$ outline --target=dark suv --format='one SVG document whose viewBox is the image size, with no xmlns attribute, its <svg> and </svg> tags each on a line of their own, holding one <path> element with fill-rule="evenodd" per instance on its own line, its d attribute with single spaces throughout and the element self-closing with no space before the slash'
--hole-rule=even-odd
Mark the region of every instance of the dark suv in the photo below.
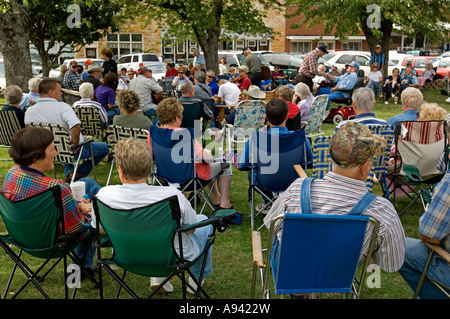
<svg viewBox="0 0 450 319">
<path fill-rule="evenodd" d="M 269 53 L 264 55 L 264 57 L 272 66 L 276 66 L 288 76 L 288 80 L 294 80 L 296 76 L 298 68 L 302 65 L 303 58 L 298 55 Z"/>
</svg>

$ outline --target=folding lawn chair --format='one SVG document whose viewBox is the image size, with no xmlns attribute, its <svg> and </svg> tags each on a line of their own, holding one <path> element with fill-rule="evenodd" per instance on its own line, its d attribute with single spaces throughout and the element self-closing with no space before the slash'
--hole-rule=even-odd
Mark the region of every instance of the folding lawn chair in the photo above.
<svg viewBox="0 0 450 319">
<path fill-rule="evenodd" d="M 0 110 L 0 147 L 5 148 L 10 148 L 10 142 L 12 137 L 17 131 L 21 129 L 17 116 L 13 110 Z M 9 159 L 0 159 L 3 161 L 11 161 L 10 157 Z"/>
<path fill-rule="evenodd" d="M 153 173 L 153 179 L 161 185 L 164 183 L 175 185 L 180 191 L 184 192 L 193 191 L 194 210 L 197 210 L 197 197 L 200 193 L 204 201 L 201 213 L 207 204 L 214 212 L 215 207 L 210 197 L 211 189 L 207 193 L 205 186 L 209 184 L 213 185 L 217 181 L 217 176 L 207 181 L 199 178 L 196 171 L 196 164 L 200 159 L 195 159 L 195 148 L 194 129 L 188 128 L 182 128 L 178 130 L 174 130 L 150 126 L 150 132 L 151 146 L 154 158 L 154 162 L 156 167 L 156 172 Z"/>
<path fill-rule="evenodd" d="M 450 287 L 445 286 L 441 283 L 428 276 L 427 273 L 429 265 L 433 257 L 437 255 L 439 256 L 448 263 L 450 263 L 450 254 L 441 247 L 442 246 L 426 243 L 429 249 L 429 254 L 421 275 L 420 279 L 413 296 L 414 299 L 418 298 L 423 283 L 426 278 L 439 289 L 446 297 L 450 299 Z"/>
<path fill-rule="evenodd" d="M 312 104 L 308 118 L 307 122 L 304 129 L 305 133 L 308 138 L 312 138 L 324 134 L 321 128 L 322 123 L 326 117 L 328 109 L 327 110 L 328 102 L 328 95 L 319 95 L 321 96 L 316 96 Z"/>
<path fill-rule="evenodd" d="M 183 298 L 186 299 L 186 288 L 188 287 L 196 293 L 196 298 L 209 298 L 201 285 L 208 250 L 214 242 L 216 234 L 216 229 L 237 213 L 233 210 L 220 210 L 211 218 L 193 225 L 183 227 L 180 223 L 181 215 L 177 196 L 172 196 L 164 200 L 146 206 L 128 210 L 114 209 L 101 201 L 93 195 L 93 205 L 96 218 L 97 229 L 103 228 L 113 248 L 113 258 L 102 258 L 101 248 L 98 249 L 98 262 L 100 266 L 99 278 L 100 284 L 100 296 L 103 300 L 103 286 L 102 269 L 106 270 L 120 285 L 116 295 L 117 300 L 123 287 L 135 300 L 139 298 L 138 294 L 125 282 L 125 277 L 128 272 L 142 276 L 153 277 L 163 277 L 167 278 L 147 297 L 150 298 L 162 288 L 172 277 L 177 276 L 182 281 L 183 293 Z M 196 260 L 189 261 L 184 258 L 182 248 L 178 257 L 175 251 L 174 241 L 178 243 L 179 247 L 183 247 L 183 238 L 182 234 L 206 225 L 213 225 L 213 233 L 209 238 L 204 250 Z M 197 281 L 189 268 L 195 263 L 202 263 L 202 270 Z M 197 291 L 192 287 L 184 277 L 187 272 L 197 285 Z M 111 265 L 117 265 L 123 269 L 123 273 L 120 277 Z M 102 240 L 99 233 L 98 242 L 100 246 Z M 225 229 L 218 228 L 219 232 Z"/>
<path fill-rule="evenodd" d="M 60 125 L 56 124 L 38 123 L 34 122 L 28 124 L 36 127 L 42 127 L 48 129 L 53 133 L 54 137 L 54 143 L 57 150 L 58 154 L 55 158 L 55 163 L 62 164 L 70 164 L 74 165 L 74 169 L 71 183 L 73 182 L 76 176 L 77 171 L 80 160 L 91 160 L 92 164 L 92 168 L 94 180 L 97 180 L 96 174 L 95 163 L 92 146 L 91 143 L 95 141 L 92 139 L 87 139 L 75 146 L 71 146 L 69 132 L 65 128 Z M 89 147 L 91 156 L 85 159 L 81 159 L 73 153 L 74 150 L 78 150 L 77 154 L 81 154 L 84 147 Z M 54 171 L 56 175 L 56 171 L 54 170 Z"/>
<path fill-rule="evenodd" d="M 250 173 L 250 181 L 249 185 L 251 194 L 251 223 L 252 231 L 254 228 L 254 221 L 259 212 L 255 212 L 255 192 L 261 194 L 265 202 L 265 206 L 271 204 L 276 199 L 272 196 L 268 196 L 268 193 L 277 194 L 281 193 L 287 189 L 293 181 L 299 177 L 293 165 L 306 165 L 312 162 L 312 154 L 309 142 L 306 138 L 303 130 L 294 131 L 289 134 L 277 134 L 276 128 L 272 128 L 269 132 L 265 131 L 255 131 L 250 140 L 250 154 L 249 154 L 251 166 Z"/>
<path fill-rule="evenodd" d="M 398 189 L 404 192 L 411 201 L 398 215 L 401 215 L 420 199 L 425 210 L 429 198 L 435 184 L 439 182 L 445 174 L 438 170 L 438 166 L 439 160 L 446 150 L 447 146 L 447 134 L 445 121 L 406 121 L 397 123 L 395 130 L 395 136 L 394 140 L 396 152 L 394 156 L 394 166 L 393 171 L 390 175 L 391 181 L 389 187 L 393 186 L 392 193 L 392 201 L 395 207 L 396 201 L 396 190 Z M 416 185 L 420 191 L 415 190 Z"/>
<path fill-rule="evenodd" d="M 15 264 L 3 295 L 3 299 L 7 298 L 17 267 L 24 273 L 27 279 L 23 286 L 16 290 L 12 298 L 17 298 L 28 284 L 32 283 L 46 299 L 50 298 L 43 288 L 39 285 L 56 266 L 63 259 L 64 277 L 61 283 L 65 288 L 65 298 L 68 299 L 67 270 L 67 256 L 74 261 L 93 283 L 98 284 L 96 280 L 85 270 L 84 265 L 78 257 L 74 254 L 73 250 L 78 243 L 74 240 L 78 235 L 67 235 L 64 231 L 64 225 L 63 206 L 61 196 L 61 190 L 59 186 L 55 186 L 37 195 L 11 203 L 4 195 L 0 193 L 0 213 L 9 234 L 0 237 L 0 245 Z M 23 251 L 32 257 L 45 260 L 35 272 L 31 265 L 27 264 L 28 260 L 22 257 Z M 75 283 L 72 298 L 75 297 L 77 283 Z M 15 252 L 12 246 L 18 247 L 19 253 Z M 53 264 L 48 268 L 53 259 Z M 44 275 L 40 274 L 45 270 Z"/>
<path fill-rule="evenodd" d="M 142 140 L 147 141 L 149 131 L 144 129 L 124 127 L 122 126 L 110 125 L 107 129 L 106 133 L 109 144 L 113 153 L 114 147 L 118 141 L 130 138 L 134 138 Z M 115 159 L 113 158 L 107 180 L 106 186 L 109 185 L 113 170 L 115 162 Z"/>
<path fill-rule="evenodd" d="M 268 234 L 266 258 L 264 260 L 261 250 L 260 234 L 254 230 L 252 238 L 254 253 L 254 262 L 252 286 L 252 299 L 255 294 L 256 279 L 258 271 L 261 277 L 261 292 L 263 298 L 270 298 L 269 277 L 269 270 L 277 263 L 277 271 L 273 276 L 275 294 L 318 293 L 351 293 L 354 298 L 359 298 L 366 275 L 366 270 L 369 264 L 379 223 L 367 216 L 340 215 L 300 214 L 283 214 L 273 219 Z M 283 222 L 283 228 L 279 256 L 279 260 L 271 260 L 271 250 L 274 234 L 273 229 L 275 222 Z M 370 222 L 374 226 L 364 264 L 360 275 L 356 276 L 365 240 L 366 229 Z"/>
<path fill-rule="evenodd" d="M 93 106 L 75 106 L 73 108 L 76 115 L 81 122 L 82 131 L 84 136 L 101 137 L 103 140 L 106 136 L 106 129 L 107 123 L 101 121 L 100 112 Z"/>
</svg>

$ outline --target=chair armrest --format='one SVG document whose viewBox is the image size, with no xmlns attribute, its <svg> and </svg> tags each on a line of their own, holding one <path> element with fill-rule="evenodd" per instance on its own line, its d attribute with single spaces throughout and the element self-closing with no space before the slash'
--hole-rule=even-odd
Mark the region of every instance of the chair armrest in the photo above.
<svg viewBox="0 0 450 319">
<path fill-rule="evenodd" d="M 264 265 L 262 251 L 261 237 L 261 233 L 257 231 L 252 231 L 252 241 L 253 259 L 253 264 L 259 268 L 264 268 Z"/>
<path fill-rule="evenodd" d="M 220 223 L 223 222 L 228 223 L 237 213 L 238 212 L 234 209 L 221 209 L 223 210 L 218 210 L 209 218 L 205 220 L 195 223 L 196 224 L 187 225 L 181 228 L 176 230 L 178 232 L 187 232 L 195 229 L 198 228 L 209 225 L 217 226 L 221 226 Z"/>
<path fill-rule="evenodd" d="M 83 147 L 83 146 L 88 144 L 94 142 L 94 139 L 88 139 L 76 145 L 72 146 L 71 145 L 71 150 L 75 150 L 80 148 Z"/>
<path fill-rule="evenodd" d="M 432 250 L 449 263 L 450 263 L 450 253 L 443 249 L 441 246 L 432 244 L 425 242 L 426 245 Z"/>
</svg>

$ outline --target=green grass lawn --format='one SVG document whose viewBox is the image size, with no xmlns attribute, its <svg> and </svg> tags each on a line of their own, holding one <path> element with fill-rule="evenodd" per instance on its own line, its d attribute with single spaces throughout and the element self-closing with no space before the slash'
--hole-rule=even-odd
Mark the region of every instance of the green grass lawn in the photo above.
<svg viewBox="0 0 450 319">
<path fill-rule="evenodd" d="M 248 181 L 246 172 L 234 170 L 231 194 L 232 202 L 235 208 L 244 214 L 242 224 L 230 226 L 224 233 L 218 233 L 216 241 L 213 247 L 213 273 L 205 282 L 204 287 L 212 299 L 245 299 L 250 298 L 252 275 L 252 252 L 250 218 L 250 204 L 247 198 Z M 362 299 L 407 299 L 412 297 L 412 293 L 398 273 L 386 273 L 381 270 L 381 288 L 363 288 Z M 418 237 L 418 220 L 423 211 L 422 205 L 418 203 L 400 217 L 407 237 Z M 52 297 L 63 298 L 63 292 L 62 269 L 58 269 L 42 284 Z M 387 119 L 402 112 L 401 104 L 392 104 L 386 105 L 381 101 L 377 101 L 374 111 L 379 118 Z M 9 274 L 13 265 L 4 251 L 0 251 L 0 289 L 2 293 L 8 278 Z M 443 97 L 438 90 L 425 89 L 423 93 L 427 102 L 436 102 L 450 111 L 450 105 L 445 102 Z M 76 298 L 89 299 L 98 299 L 98 290 L 94 289 L 90 283 L 83 281 Z M 149 279 L 129 274 L 132 286 L 138 286 L 137 291 L 144 295 L 149 292 Z M 100 163 L 97 167 L 98 182 L 105 186 L 110 164 Z M 160 294 L 155 298 L 170 299 L 178 299 L 182 297 L 179 280 L 172 280 L 175 290 L 173 294 Z M 115 285 L 112 279 L 104 272 L 106 298 L 113 298 L 115 293 Z M 35 288 L 31 285 L 21 294 L 21 298 L 33 299 L 41 297 Z M 0 185 L 2 185 L 6 173 L 13 162 L 0 162 Z M 331 135 L 335 127 L 332 123 L 324 123 L 322 127 L 327 135 Z M 399 199 L 397 209 L 400 210 L 407 204 L 407 200 Z M 267 231 L 264 227 L 261 231 L 263 239 L 263 246 L 266 246 Z M 58 178 L 63 178 L 63 171 L 61 166 L 57 166 L 56 173 Z M 333 295 L 322 294 L 318 297 L 324 299 L 341 298 Z M 119 184 L 119 179 L 115 171 L 110 184 Z M 0 158 L 8 157 L 6 149 L 0 149 Z M 375 184 L 374 191 L 377 195 L 381 195 L 381 187 Z M 19 287 L 16 280 L 13 284 L 12 293 Z M 263 217 L 258 216 L 255 224 L 260 225 Z M 0 233 L 5 233 L 4 225 L 0 223 Z M 31 261 L 27 255 L 24 260 Z M 122 298 L 128 298 L 125 292 Z M 273 298 L 280 298 L 272 293 Z M 18 276 L 24 281 L 24 276 Z"/>
</svg>

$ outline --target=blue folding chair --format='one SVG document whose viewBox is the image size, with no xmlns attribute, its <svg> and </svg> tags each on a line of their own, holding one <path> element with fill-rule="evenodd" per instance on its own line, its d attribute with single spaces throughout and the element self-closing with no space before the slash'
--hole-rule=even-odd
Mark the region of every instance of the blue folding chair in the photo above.
<svg viewBox="0 0 450 319">
<path fill-rule="evenodd" d="M 276 294 L 319 293 L 351 293 L 356 299 L 360 295 L 366 276 L 366 271 L 369 264 L 378 230 L 378 223 L 373 219 L 367 216 L 342 215 L 300 214 L 283 214 L 273 219 L 269 231 L 267 250 L 267 262 L 262 261 L 262 253 L 253 254 L 259 258 L 254 259 L 254 267 L 252 287 L 252 298 L 255 293 L 255 288 L 257 268 L 259 268 L 262 278 L 262 295 L 265 299 L 270 297 L 270 291 L 268 285 L 269 269 L 277 262 L 277 272 L 273 272 L 274 290 Z M 283 229 L 279 253 L 279 260 L 269 260 L 271 255 L 271 249 L 274 233 L 273 229 L 276 222 L 283 222 Z M 356 276 L 364 243 L 365 235 L 369 223 L 373 223 L 373 230 L 366 258 L 360 275 Z M 253 247 L 257 249 L 261 247 L 260 243 L 254 242 Z M 258 232 L 254 232 L 253 239 L 258 238 Z"/>
<path fill-rule="evenodd" d="M 194 129 L 188 128 L 183 128 L 175 130 L 150 126 L 150 132 L 151 146 L 153 154 L 156 171 L 151 174 L 154 180 L 160 184 L 164 183 L 176 185 L 181 192 L 193 191 L 194 209 L 197 210 L 197 195 L 201 193 L 204 202 L 201 212 L 207 204 L 214 212 L 216 208 L 210 198 L 211 189 L 206 191 L 205 186 L 216 181 L 217 177 L 211 179 L 206 181 L 199 178 L 196 172 L 196 159 L 194 153 L 195 146 Z"/>
<path fill-rule="evenodd" d="M 254 131 L 252 135 L 249 154 L 251 166 L 250 171 L 251 210 L 251 226 L 254 230 L 254 219 L 260 213 L 255 214 L 255 192 L 260 193 L 266 202 L 266 206 L 273 202 L 274 198 L 267 195 L 269 193 L 278 194 L 286 190 L 290 185 L 294 181 L 299 177 L 293 165 L 306 165 L 312 162 L 312 153 L 309 141 L 306 137 L 304 130 L 294 131 L 288 134 L 278 134 L 277 128 L 273 128 L 269 131 Z"/>
</svg>

